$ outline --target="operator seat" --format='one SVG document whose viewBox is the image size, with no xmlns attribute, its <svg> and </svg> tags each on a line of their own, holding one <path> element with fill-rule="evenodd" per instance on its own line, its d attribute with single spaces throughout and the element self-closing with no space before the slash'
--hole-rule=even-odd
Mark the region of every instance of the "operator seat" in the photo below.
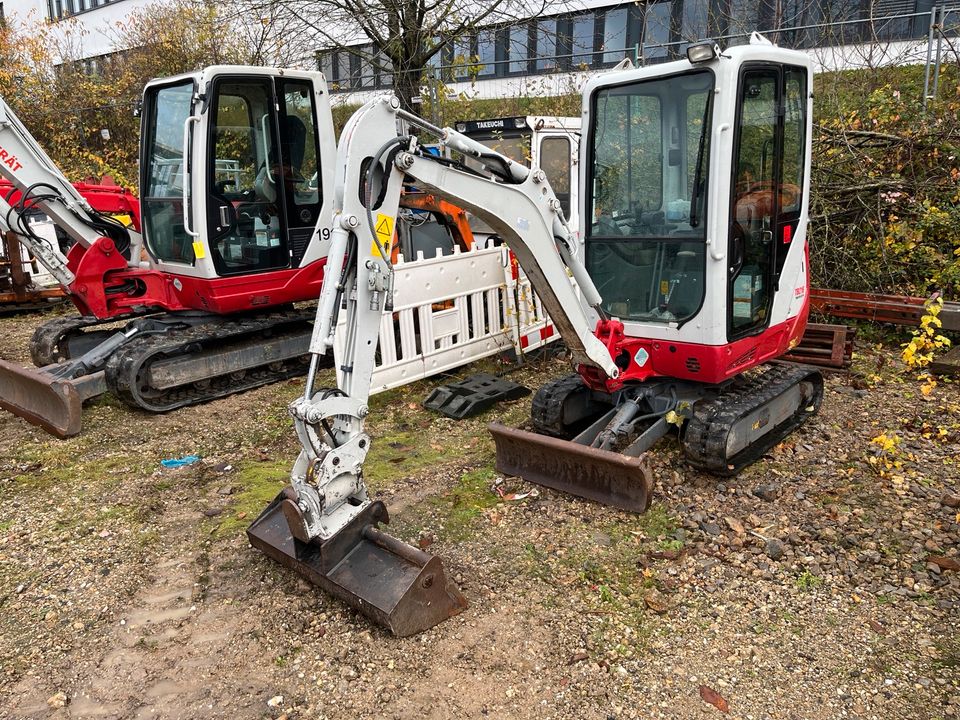
<svg viewBox="0 0 960 720">
<path fill-rule="evenodd" d="M 305 154 L 307 130 L 302 120 L 296 116 L 288 115 L 282 124 L 282 137 L 280 141 L 281 156 L 277 157 L 276 147 L 272 147 L 268 153 L 267 161 L 262 165 L 255 180 L 255 191 L 259 201 L 273 204 L 277 202 L 277 182 L 280 177 L 286 182 L 295 184 L 305 182 L 300 171 Z"/>
</svg>

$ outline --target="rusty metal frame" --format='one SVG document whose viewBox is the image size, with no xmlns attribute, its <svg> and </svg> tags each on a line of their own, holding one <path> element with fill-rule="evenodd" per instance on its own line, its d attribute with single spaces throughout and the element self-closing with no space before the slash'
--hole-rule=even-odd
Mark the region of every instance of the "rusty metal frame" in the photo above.
<svg viewBox="0 0 960 720">
<path fill-rule="evenodd" d="M 919 326 L 927 299 L 916 297 L 863 293 L 816 288 L 812 288 L 810 294 L 811 309 L 830 316 L 857 319 L 911 326 Z M 943 324 L 943 330 L 960 331 L 960 302 L 945 302 L 939 316 Z"/>
</svg>

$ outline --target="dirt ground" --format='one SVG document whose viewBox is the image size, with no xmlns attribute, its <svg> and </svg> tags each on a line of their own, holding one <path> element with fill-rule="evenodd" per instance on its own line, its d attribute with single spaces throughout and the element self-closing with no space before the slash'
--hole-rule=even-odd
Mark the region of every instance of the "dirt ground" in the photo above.
<svg viewBox="0 0 960 720">
<path fill-rule="evenodd" d="M 671 437 L 654 449 L 657 493 L 652 511 L 639 517 L 545 490 L 519 500 L 502 499 L 491 487 L 524 494 L 533 487 L 495 474 L 488 420 L 520 424 L 528 414 L 529 399 L 503 405 L 476 419 L 455 423 L 420 407 L 435 380 L 379 395 L 372 402 L 369 484 L 392 512 L 391 532 L 440 556 L 471 604 L 466 612 L 419 636 L 398 640 L 249 547 L 242 531 L 283 484 L 298 448 L 285 407 L 302 389 L 298 380 L 162 416 L 141 415 L 105 396 L 85 408 L 83 435 L 61 442 L 4 413 L 0 426 L 0 718 L 533 718 L 707 718 L 727 716 L 746 720 L 846 718 L 960 718 L 960 468 L 960 385 L 943 380 L 926 395 L 898 363 L 896 347 L 859 343 L 853 373 L 830 375 L 821 414 L 736 479 L 720 481 L 686 468 Z M 0 319 L 0 358 L 26 362 L 26 341 L 41 316 Z M 533 362 L 509 376 L 533 388 L 570 370 L 555 358 Z M 161 468 L 161 459 L 199 454 L 201 462 L 181 469 Z"/>
</svg>

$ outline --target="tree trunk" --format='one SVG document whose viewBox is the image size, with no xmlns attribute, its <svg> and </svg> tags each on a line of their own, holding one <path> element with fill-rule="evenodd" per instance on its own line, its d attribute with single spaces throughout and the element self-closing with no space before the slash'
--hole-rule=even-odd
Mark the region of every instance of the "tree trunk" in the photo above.
<svg viewBox="0 0 960 720">
<path fill-rule="evenodd" d="M 413 100 L 420 97 L 423 77 L 423 69 L 410 69 L 403 72 L 394 73 L 394 88 L 402 109 L 419 115 L 423 113 L 419 103 L 415 104 Z"/>
</svg>

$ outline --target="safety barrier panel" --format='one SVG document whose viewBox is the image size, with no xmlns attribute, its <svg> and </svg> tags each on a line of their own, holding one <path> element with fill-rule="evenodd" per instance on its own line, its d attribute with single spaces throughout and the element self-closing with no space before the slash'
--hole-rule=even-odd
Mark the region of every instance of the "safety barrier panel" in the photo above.
<svg viewBox="0 0 960 720">
<path fill-rule="evenodd" d="M 421 255 L 414 261 L 399 260 L 395 265 L 394 308 L 392 313 L 385 313 L 381 321 L 377 359 L 371 385 L 371 394 L 397 387 L 512 349 L 521 354 L 538 348 L 558 337 L 526 277 L 516 270 L 507 248 L 492 247 L 425 259 Z M 345 318 L 341 315 L 334 352 L 342 353 Z"/>
</svg>

